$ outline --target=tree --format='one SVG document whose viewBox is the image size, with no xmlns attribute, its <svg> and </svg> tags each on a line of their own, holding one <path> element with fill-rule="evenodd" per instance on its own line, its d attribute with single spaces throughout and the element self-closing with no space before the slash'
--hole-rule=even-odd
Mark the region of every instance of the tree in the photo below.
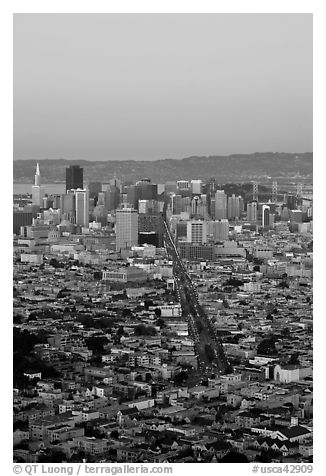
<svg viewBox="0 0 326 476">
<path fill-rule="evenodd" d="M 160 318 L 162 314 L 162 312 L 160 308 L 156 308 L 154 311 L 156 316 L 158 317 L 156 318 Z"/>
<path fill-rule="evenodd" d="M 296 365 L 300 363 L 299 360 L 299 353 L 297 352 L 293 354 L 291 354 L 288 364 L 291 365 Z"/>
<path fill-rule="evenodd" d="M 158 326 L 162 328 L 165 327 L 165 323 L 164 319 L 160 317 L 161 318 L 158 318 L 156 322 L 154 323 Z"/>
<path fill-rule="evenodd" d="M 104 345 L 108 342 L 107 338 L 103 336 L 98 336 L 100 337 L 90 337 L 85 339 L 86 347 L 87 345 L 88 349 L 93 351 L 94 352 L 99 353 L 103 353 L 104 351 Z"/>
<path fill-rule="evenodd" d="M 247 463 L 249 462 L 247 457 L 243 454 L 235 451 L 229 451 L 221 460 L 222 463 Z"/>
<path fill-rule="evenodd" d="M 153 301 L 146 299 L 144 302 L 145 309 L 148 310 L 150 306 L 153 306 Z"/>
<path fill-rule="evenodd" d="M 277 354 L 277 351 L 275 345 L 276 340 L 275 336 L 271 336 L 262 340 L 258 345 L 257 348 L 257 352 L 258 354 L 267 355 L 273 355 Z"/>
<path fill-rule="evenodd" d="M 135 335 L 139 336 L 143 335 L 152 336 L 156 335 L 156 331 L 154 327 L 150 326 L 147 326 L 143 324 L 140 324 L 136 326 L 134 330 L 135 334 Z"/>
<path fill-rule="evenodd" d="M 174 384 L 177 386 L 179 386 L 183 384 L 188 378 L 188 373 L 186 371 L 182 371 L 180 372 L 174 376 Z"/>
<path fill-rule="evenodd" d="M 289 288 L 289 284 L 285 281 L 281 281 L 279 285 L 277 286 L 283 289 L 285 288 Z"/>
<path fill-rule="evenodd" d="M 15 314 L 13 317 L 13 323 L 16 324 L 21 324 L 22 320 L 23 320 L 23 316 L 19 314 Z"/>
<path fill-rule="evenodd" d="M 224 284 L 226 286 L 238 287 L 243 285 L 244 283 L 243 281 L 235 278 L 230 277 Z"/>
<path fill-rule="evenodd" d="M 123 308 L 122 317 L 126 318 L 124 317 L 128 317 L 132 316 L 132 313 L 130 309 L 129 308 L 125 308 L 124 310 Z"/>
</svg>

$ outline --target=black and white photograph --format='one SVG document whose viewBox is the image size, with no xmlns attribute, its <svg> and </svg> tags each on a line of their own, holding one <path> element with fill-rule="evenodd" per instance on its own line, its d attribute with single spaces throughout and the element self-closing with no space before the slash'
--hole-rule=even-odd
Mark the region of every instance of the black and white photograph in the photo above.
<svg viewBox="0 0 326 476">
<path fill-rule="evenodd" d="M 13 13 L 13 246 L 13 297 L 12 461 L 15 474 L 159 473 L 172 475 L 192 469 L 174 463 L 219 464 L 199 469 L 227 474 L 227 463 L 246 463 L 240 474 L 259 474 L 281 468 L 311 474 L 313 468 L 313 13 L 22 13 Z"/>
</svg>

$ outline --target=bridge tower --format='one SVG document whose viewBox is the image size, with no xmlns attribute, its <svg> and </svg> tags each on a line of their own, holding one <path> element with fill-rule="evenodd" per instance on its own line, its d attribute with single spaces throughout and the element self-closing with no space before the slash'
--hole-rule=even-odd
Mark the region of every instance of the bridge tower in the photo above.
<svg viewBox="0 0 326 476">
<path fill-rule="evenodd" d="M 273 181 L 272 186 L 272 200 L 271 198 L 272 203 L 276 203 L 277 201 L 278 194 L 277 181 Z"/>
<path fill-rule="evenodd" d="M 257 201 L 258 203 L 258 182 L 254 181 L 253 184 L 253 201 Z"/>
</svg>

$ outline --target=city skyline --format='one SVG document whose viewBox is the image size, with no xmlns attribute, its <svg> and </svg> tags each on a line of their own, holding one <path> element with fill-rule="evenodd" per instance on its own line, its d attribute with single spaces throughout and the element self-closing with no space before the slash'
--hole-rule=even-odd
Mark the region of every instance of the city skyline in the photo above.
<svg viewBox="0 0 326 476">
<path fill-rule="evenodd" d="M 15 14 L 14 19 L 14 159 L 29 159 L 56 158 L 96 160 L 154 160 L 168 158 L 181 158 L 193 155 L 224 155 L 259 151 L 306 152 L 312 150 L 312 14 L 306 14 L 73 14 Z"/>
</svg>

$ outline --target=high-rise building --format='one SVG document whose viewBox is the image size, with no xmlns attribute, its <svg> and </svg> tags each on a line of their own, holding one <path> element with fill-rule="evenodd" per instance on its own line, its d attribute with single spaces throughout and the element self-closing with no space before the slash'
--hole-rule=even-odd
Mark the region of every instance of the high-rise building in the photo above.
<svg viewBox="0 0 326 476">
<path fill-rule="evenodd" d="M 302 223 L 303 219 L 303 212 L 300 210 L 291 210 L 290 213 L 290 219 L 291 223 Z"/>
<path fill-rule="evenodd" d="M 57 194 L 53 195 L 53 208 L 56 209 L 60 208 L 61 200 L 61 195 Z"/>
<path fill-rule="evenodd" d="M 195 195 L 193 198 L 191 202 L 191 212 L 194 217 L 201 217 L 205 219 L 208 217 L 207 204 L 207 196 L 203 194 L 201 195 Z"/>
<path fill-rule="evenodd" d="M 217 182 L 215 177 L 212 177 L 208 179 L 206 183 L 207 188 L 207 192 L 212 196 L 214 196 L 217 189 Z"/>
<path fill-rule="evenodd" d="M 82 168 L 78 165 L 72 165 L 67 168 L 66 169 L 66 191 L 73 189 L 83 189 L 83 168 Z"/>
<path fill-rule="evenodd" d="M 151 180 L 147 178 L 144 178 L 137 182 L 136 182 L 135 186 L 139 191 L 139 196 L 138 200 L 157 200 L 157 184 L 155 184 L 151 183 Z"/>
<path fill-rule="evenodd" d="M 226 219 L 227 217 L 227 196 L 224 190 L 217 190 L 215 194 L 215 219 L 217 220 Z"/>
<path fill-rule="evenodd" d="M 191 180 L 191 193 L 197 195 L 201 195 L 202 193 L 202 187 L 203 185 L 202 180 Z"/>
<path fill-rule="evenodd" d="M 138 203 L 138 208 L 139 214 L 155 214 L 159 212 L 159 204 L 157 200 L 139 200 Z"/>
<path fill-rule="evenodd" d="M 167 181 L 164 185 L 164 192 L 165 196 L 169 196 L 169 195 L 177 192 L 177 182 L 175 181 Z M 159 189 L 158 192 L 159 194 Z"/>
<path fill-rule="evenodd" d="M 13 214 L 13 233 L 17 235 L 19 234 L 20 230 L 21 227 L 24 226 L 31 225 L 33 221 L 33 214 L 32 212 L 22 211 L 14 211 Z"/>
<path fill-rule="evenodd" d="M 219 220 L 211 221 L 207 222 L 207 232 L 209 236 L 209 241 L 213 241 L 215 243 L 219 241 L 227 241 L 229 238 L 229 221 L 226 219 L 221 219 L 223 220 Z"/>
<path fill-rule="evenodd" d="M 32 187 L 32 204 L 42 208 L 43 205 L 44 189 L 41 185 L 41 178 L 39 165 L 37 162 L 35 177 L 34 181 L 34 185 Z"/>
<path fill-rule="evenodd" d="M 177 215 L 181 213 L 182 209 L 182 196 L 178 194 L 172 194 L 171 197 L 171 202 L 172 214 Z"/>
<path fill-rule="evenodd" d="M 177 185 L 178 191 L 189 191 L 190 187 L 190 184 L 188 180 L 179 180 L 178 182 L 177 180 Z"/>
<path fill-rule="evenodd" d="M 119 188 L 113 185 L 111 185 L 104 193 L 104 203 L 105 207 L 109 212 L 117 209 L 121 201 L 120 190 Z"/>
<path fill-rule="evenodd" d="M 76 220 L 76 225 L 78 225 L 87 228 L 89 227 L 89 195 L 88 190 L 84 189 L 78 189 L 76 190 L 75 191 L 75 198 Z"/>
<path fill-rule="evenodd" d="M 243 210 L 243 200 L 241 196 L 235 196 L 233 193 L 232 196 L 228 197 L 228 209 L 227 211 L 229 220 L 239 219 Z"/>
<path fill-rule="evenodd" d="M 138 244 L 138 211 L 132 208 L 124 207 L 116 211 L 116 250 L 118 251 L 130 248 Z"/>
<path fill-rule="evenodd" d="M 266 227 L 270 226 L 270 207 L 267 205 L 263 205 L 262 208 L 262 226 L 265 227 Z"/>
<path fill-rule="evenodd" d="M 60 205 L 60 209 L 61 211 L 71 223 L 75 223 L 76 216 L 75 211 L 76 207 L 74 206 L 76 205 L 75 200 L 75 190 L 68 190 L 66 194 L 61 195 Z"/>
<path fill-rule="evenodd" d="M 248 221 L 257 222 L 257 218 L 258 206 L 257 202 L 254 201 L 247 204 L 247 219 Z"/>
<path fill-rule="evenodd" d="M 187 222 L 187 242 L 194 243 L 202 243 L 202 244 L 207 242 L 207 225 L 206 221 L 192 220 Z"/>
</svg>

